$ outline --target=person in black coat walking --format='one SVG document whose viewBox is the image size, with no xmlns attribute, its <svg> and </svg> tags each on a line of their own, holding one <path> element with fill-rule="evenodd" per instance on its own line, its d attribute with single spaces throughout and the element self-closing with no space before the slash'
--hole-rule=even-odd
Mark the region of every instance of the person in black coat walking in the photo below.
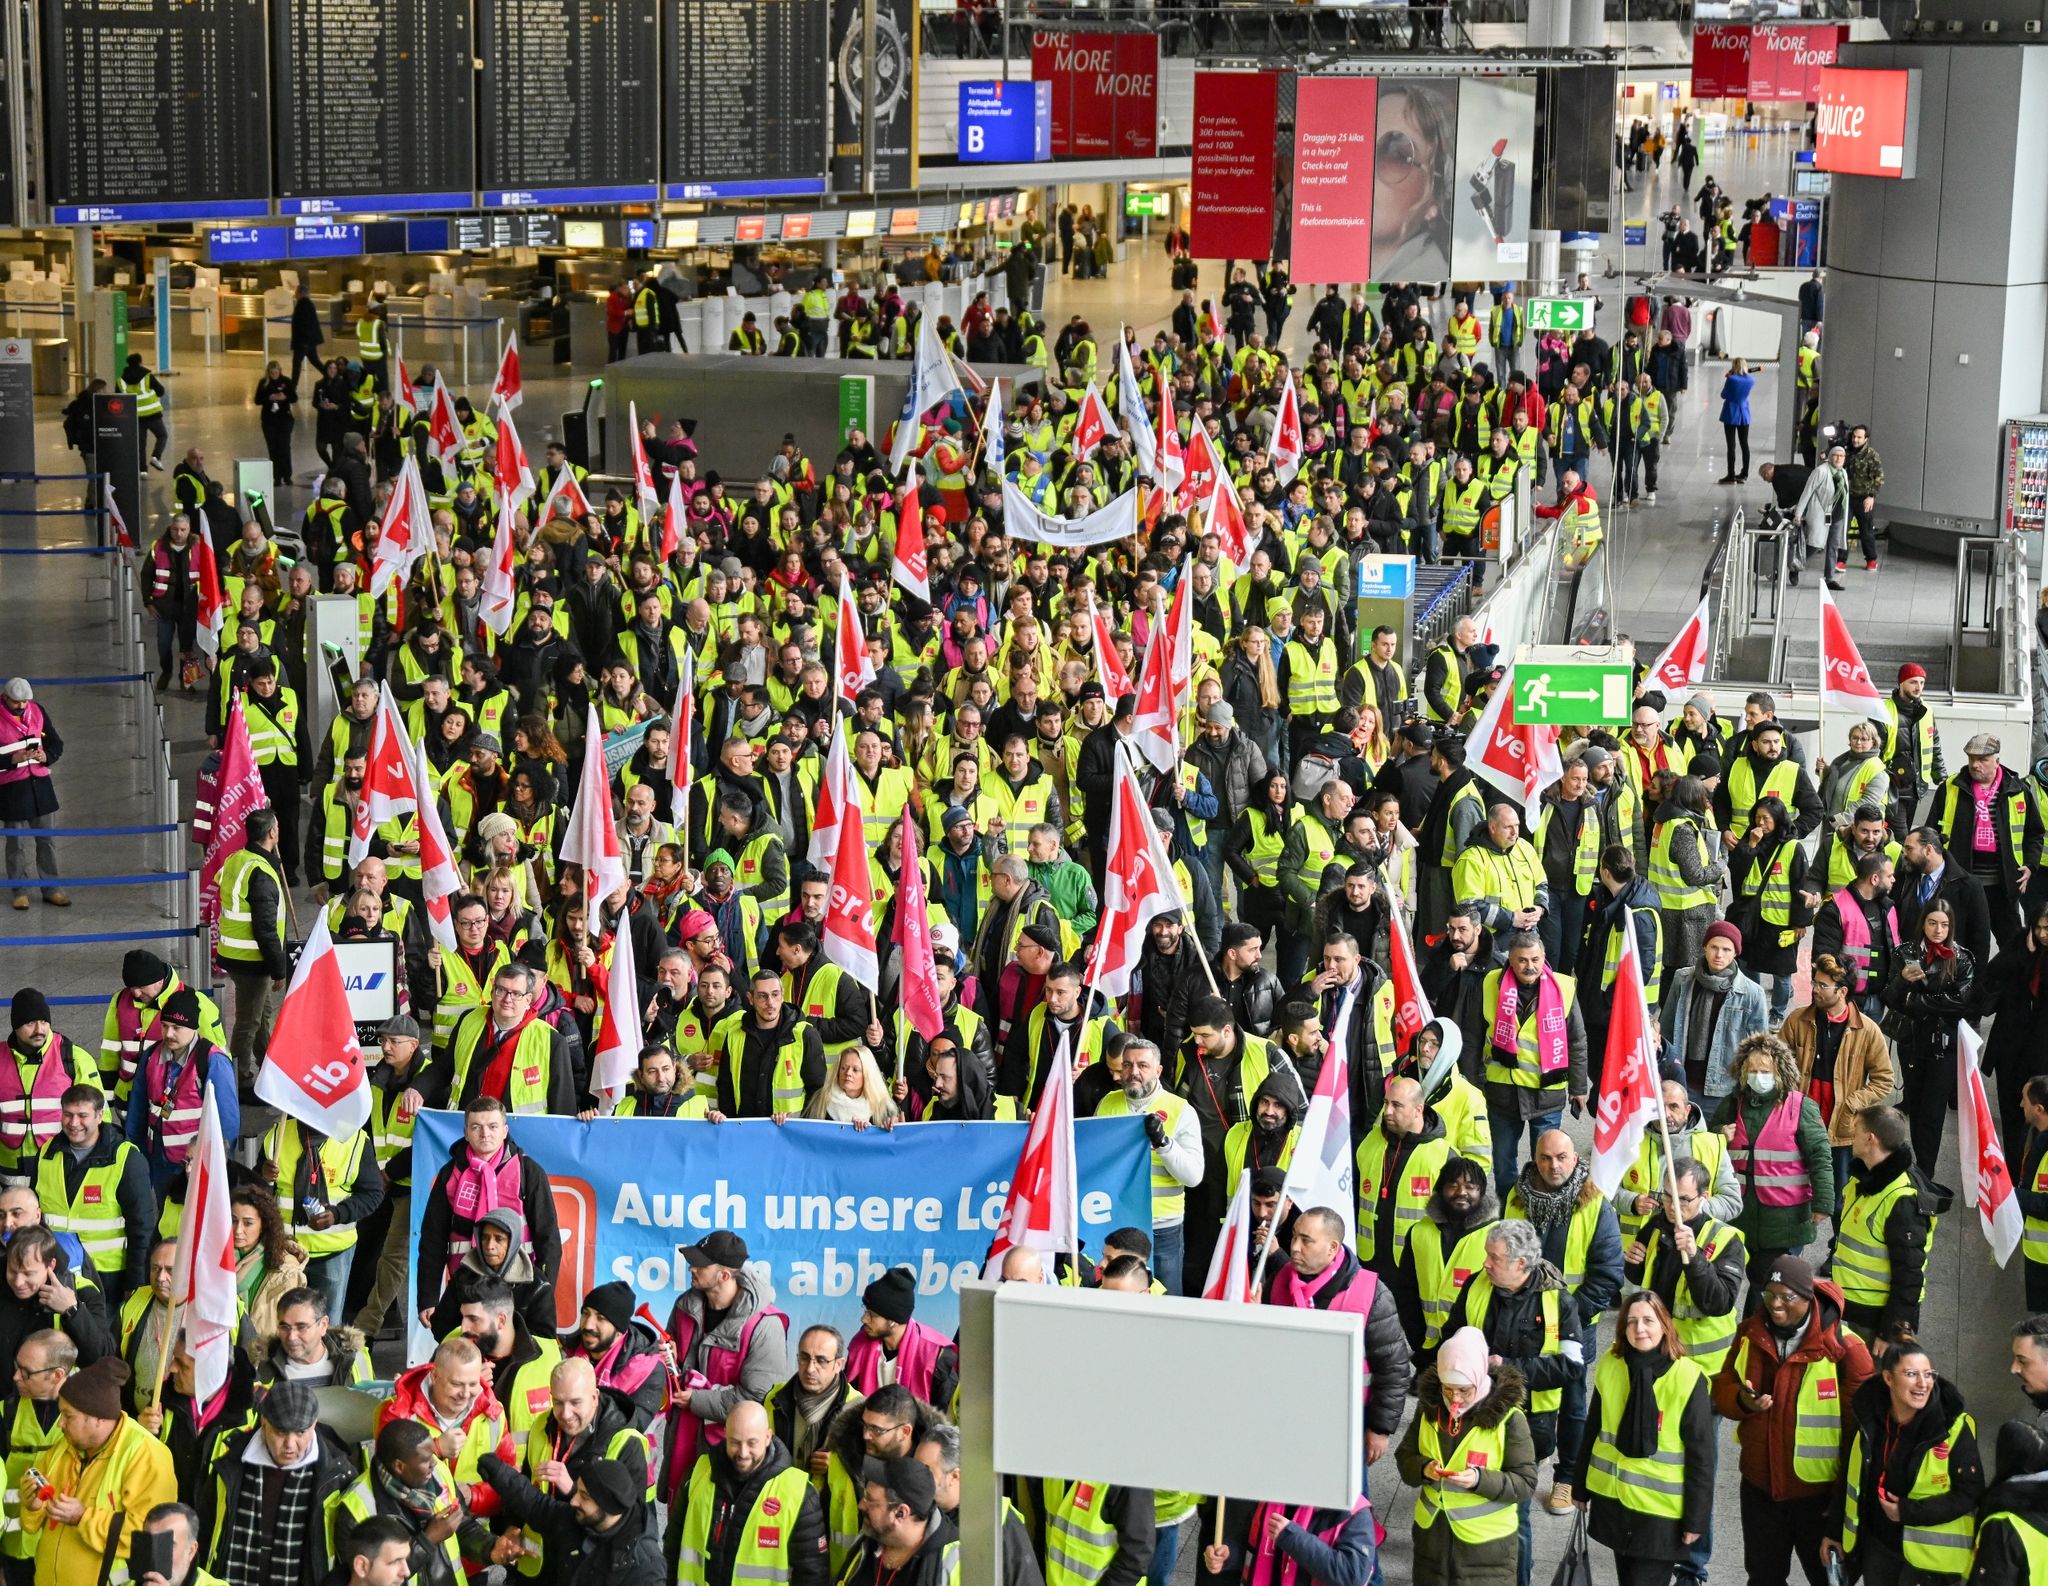
<svg viewBox="0 0 2048 1586">
<path fill-rule="evenodd" d="M 302 279 L 297 288 L 291 319 L 291 348 L 293 355 L 292 383 L 295 390 L 305 365 L 310 362 L 317 371 L 321 368 L 321 349 L 324 337 L 319 312 L 312 299 L 309 284 Z"/>
<path fill-rule="evenodd" d="M 1968 949 L 1956 946 L 1957 920 L 1949 906 L 1937 898 L 1920 917 L 1920 938 L 1904 946 L 1901 965 L 1885 991 L 1885 1030 L 1896 1042 L 1904 1093 L 1901 1106 L 1910 1120 L 1915 1160 L 1930 1165 L 1938 1161 L 1948 1113 L 1955 1104 L 1957 1079 L 1957 1022 L 1972 1012 L 1976 961 Z"/>
<path fill-rule="evenodd" d="M 293 476 L 291 446 L 298 390 L 295 381 L 285 376 L 279 361 L 271 360 L 255 390 L 253 401 L 259 412 L 261 426 L 273 471 L 273 486 L 278 487 L 291 483 Z"/>
<path fill-rule="evenodd" d="M 1975 1008 L 1993 1017 L 1982 1060 L 1983 1071 L 1996 1077 L 2000 1133 L 2008 1163 L 2019 1161 L 2027 1136 L 2020 1100 L 2028 1079 L 2048 1073 L 2048 914 L 2038 915 L 2025 930 L 2013 934 L 1989 964 L 1978 969 Z"/>
</svg>

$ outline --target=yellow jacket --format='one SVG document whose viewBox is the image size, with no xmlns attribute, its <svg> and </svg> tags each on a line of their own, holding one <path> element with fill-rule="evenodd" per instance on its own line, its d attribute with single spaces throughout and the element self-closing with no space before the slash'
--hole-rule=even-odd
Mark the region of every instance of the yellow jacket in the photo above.
<svg viewBox="0 0 2048 1586">
<path fill-rule="evenodd" d="M 110 1527 L 120 1514 L 122 1530 L 111 1556 L 125 1567 L 129 1539 L 156 1505 L 177 1501 L 177 1485 L 169 1449 L 125 1414 L 110 1439 L 81 1474 L 81 1457 L 68 1439 L 60 1439 L 43 1470 L 56 1492 L 80 1498 L 85 1512 L 75 1524 L 51 1524 L 45 1507 L 24 1503 L 20 1517 L 23 1533 L 36 1539 L 35 1586 L 96 1586 L 108 1548 Z"/>
</svg>

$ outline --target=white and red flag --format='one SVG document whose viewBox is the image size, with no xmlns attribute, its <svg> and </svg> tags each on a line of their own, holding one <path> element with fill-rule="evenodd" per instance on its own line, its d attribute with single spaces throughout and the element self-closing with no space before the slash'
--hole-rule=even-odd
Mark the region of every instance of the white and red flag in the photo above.
<svg viewBox="0 0 2048 1586">
<path fill-rule="evenodd" d="M 1217 479 L 1229 477 L 1205 425 L 1198 416 L 1191 425 L 1184 456 L 1184 499 L 1206 501 Z"/>
<path fill-rule="evenodd" d="M 668 498 L 663 507 L 659 551 L 661 563 L 667 564 L 688 534 L 687 523 L 687 510 L 679 471 L 671 471 Z"/>
<path fill-rule="evenodd" d="M 935 959 L 919 845 L 912 817 L 912 801 L 906 801 L 901 830 L 901 857 L 893 935 L 901 954 L 900 999 L 907 1021 L 928 1042 L 940 1034 L 944 1024 L 944 999 L 935 974 Z"/>
<path fill-rule="evenodd" d="M 629 431 L 634 480 L 635 499 L 642 516 L 649 519 L 658 508 L 660 498 L 637 419 L 637 405 L 629 401 Z"/>
<path fill-rule="evenodd" d="M 1227 473 L 1219 473 L 1213 479 L 1203 509 L 1206 532 L 1215 534 L 1219 539 L 1221 557 L 1234 567 L 1243 569 L 1248 563 L 1257 540 L 1246 517 L 1234 482 Z"/>
<path fill-rule="evenodd" d="M 430 510 L 416 455 L 408 454 L 404 459 L 381 520 L 379 535 L 370 576 L 370 593 L 381 599 L 395 578 L 401 585 L 408 579 L 415 565 L 434 547 L 435 541 Z"/>
<path fill-rule="evenodd" d="M 1079 1260 L 1078 1175 L 1071 1065 L 1053 1062 L 1050 1066 L 1011 1179 L 1003 1216 L 984 1268 L 984 1279 L 999 1279 L 1003 1260 L 1011 1249 L 1028 1247 L 1049 1256 L 1064 1252 Z"/>
<path fill-rule="evenodd" d="M 1240 1172 L 1237 1185 L 1224 1218 L 1222 1232 L 1215 1247 L 1201 1298 L 1236 1303 L 1251 1303 L 1255 1298 L 1251 1285 L 1250 1253 L 1254 1224 L 1251 1205 L 1251 1192 L 1254 1176 L 1251 1172 Z"/>
<path fill-rule="evenodd" d="M 595 702 L 588 706 L 584 761 L 575 800 L 564 821 L 558 857 L 583 869 L 585 882 L 584 895 L 592 909 L 627 881 L 621 842 L 617 831 L 603 749 L 603 730 Z"/>
<path fill-rule="evenodd" d="M 1704 595 L 1693 613 L 1649 669 L 1644 682 L 1669 695 L 1687 689 L 1704 677 L 1709 659 L 1709 634 L 1710 600 Z"/>
<path fill-rule="evenodd" d="M 857 779 L 850 774 L 845 781 L 838 809 L 838 832 L 831 870 L 831 883 L 821 930 L 821 951 L 826 960 L 835 964 L 862 985 L 871 989 L 880 983 L 879 951 L 874 924 L 874 898 L 872 872 L 865 837 L 865 821 Z"/>
<path fill-rule="evenodd" d="M 1073 455 L 1084 459 L 1090 457 L 1104 439 L 1119 432 L 1092 380 L 1085 387 L 1073 433 Z"/>
<path fill-rule="evenodd" d="M 523 400 L 521 362 L 516 333 L 508 336 L 494 381 L 490 399 L 491 405 L 501 407 L 508 412 L 520 406 Z"/>
<path fill-rule="evenodd" d="M 892 576 L 895 583 L 929 605 L 931 601 L 928 573 L 927 546 L 917 494 L 913 491 L 906 495 L 899 509 L 896 540 L 892 560 Z"/>
<path fill-rule="evenodd" d="M 1277 410 L 1269 453 L 1275 472 L 1283 484 L 1291 482 L 1299 469 L 1305 445 L 1299 398 L 1292 371 L 1289 370 Z"/>
<path fill-rule="evenodd" d="M 1095 605 L 1091 588 L 1090 605 L 1098 677 L 1112 708 L 1124 695 L 1135 693 L 1134 684 L 1115 647 L 1113 630 L 1101 608 Z"/>
<path fill-rule="evenodd" d="M 1086 983 L 1111 1000 L 1127 994 L 1153 919 L 1163 914 L 1185 914 L 1187 906 L 1163 841 L 1130 768 L 1119 756 L 1109 820 L 1100 929 Z"/>
<path fill-rule="evenodd" d="M 1388 887 L 1390 912 L 1389 931 L 1391 975 L 1395 998 L 1394 1031 L 1397 1054 L 1406 1055 L 1414 1038 L 1434 1017 L 1430 1003 L 1421 983 L 1419 969 L 1403 905 L 1394 887 Z"/>
<path fill-rule="evenodd" d="M 195 522 L 192 542 L 192 566 L 195 576 L 198 607 L 195 624 L 195 645 L 203 654 L 216 657 L 220 654 L 222 634 L 227 613 L 227 604 L 210 533 L 203 522 Z"/>
<path fill-rule="evenodd" d="M 132 552 L 137 548 L 133 534 L 120 509 L 114 488 L 111 474 L 103 475 L 103 504 L 115 543 L 125 550 Z"/>
<path fill-rule="evenodd" d="M 517 509 L 516 499 L 511 494 L 500 494 L 498 519 L 492 544 L 481 569 L 479 620 L 501 639 L 512 626 L 517 600 L 517 545 L 513 527 Z"/>
<path fill-rule="evenodd" d="M 394 358 L 395 374 L 393 391 L 396 398 L 410 413 L 416 415 L 420 405 L 417 391 L 402 358 Z"/>
<path fill-rule="evenodd" d="M 1830 591 L 1823 587 L 1820 592 L 1821 706 L 1830 709 L 1846 709 L 1861 715 L 1882 716 L 1885 697 L 1874 683 Z"/>
<path fill-rule="evenodd" d="M 1966 1203 L 1977 1207 L 1983 1234 L 2002 1268 L 2020 1244 L 2026 1228 L 1999 1135 L 1996 1119 L 1985 1092 L 1981 1067 L 1981 1042 L 1967 1019 L 1958 1021 L 1958 1077 L 1959 1151 Z"/>
<path fill-rule="evenodd" d="M 1170 493 L 1179 492 L 1187 480 L 1188 470 L 1186 451 L 1179 433 L 1170 390 L 1162 383 L 1160 420 L 1157 431 L 1158 440 L 1156 478 L 1163 490 Z"/>
<path fill-rule="evenodd" d="M 554 477 L 542 505 L 541 516 L 543 520 L 556 515 L 572 518 L 579 522 L 592 515 L 594 511 L 576 476 L 572 465 L 565 462 Z"/>
<path fill-rule="evenodd" d="M 1502 676 L 1467 740 L 1468 764 L 1475 773 L 1522 805 L 1531 830 L 1539 816 L 1542 791 L 1562 776 L 1557 727 L 1516 724 L 1508 707 L 1513 699 L 1515 670 L 1511 665 Z"/>
<path fill-rule="evenodd" d="M 806 857 L 812 868 L 830 875 L 837 851 L 842 809 L 850 799 L 857 799 L 857 790 L 853 788 L 853 771 L 847 747 L 848 733 L 838 730 L 833 736 L 819 783 L 817 802 Z"/>
<path fill-rule="evenodd" d="M 622 912 L 613 933 L 603 999 L 591 1062 L 591 1087 L 606 1109 L 613 1108 L 623 1098 L 634 1074 L 643 1042 L 643 1027 L 629 914 Z"/>
<path fill-rule="evenodd" d="M 1134 730 L 1129 741 L 1157 771 L 1167 771 L 1175 765 L 1180 753 L 1180 718 L 1192 677 L 1192 648 L 1191 579 L 1183 578 L 1176 590 L 1163 623 L 1156 624 L 1142 664 L 1137 690 Z"/>
<path fill-rule="evenodd" d="M 202 1084 L 201 1123 L 186 1162 L 186 1186 L 174 1257 L 170 1299 L 180 1319 L 186 1346 L 194 1361 L 192 1403 L 201 1418 L 229 1382 L 241 1317 L 226 1148 L 213 1088 Z"/>
<path fill-rule="evenodd" d="M 370 1117 L 371 1101 L 367 1073 L 325 911 L 317 911 L 276 1017 L 270 1043 L 254 1086 L 258 1098 L 304 1123 L 317 1134 L 346 1140 Z"/>
<path fill-rule="evenodd" d="M 464 441 L 464 434 L 461 419 L 444 381 L 437 374 L 430 402 L 428 433 L 428 450 L 444 469 L 454 467 L 459 459 Z"/>
<path fill-rule="evenodd" d="M 497 431 L 493 469 L 501 494 L 516 507 L 532 496 L 537 486 L 530 462 L 509 412 L 501 409 L 496 417 Z"/>
<path fill-rule="evenodd" d="M 378 708 L 372 726 L 364 781 L 354 810 L 348 855 L 351 868 L 363 860 L 378 824 L 418 811 L 418 790 L 405 729 L 389 684 L 381 684 Z"/>
<path fill-rule="evenodd" d="M 213 806 L 207 827 L 201 870 L 200 918 L 203 923 L 214 924 L 219 918 L 219 870 L 230 855 L 244 846 L 246 817 L 251 811 L 268 807 L 268 800 L 249 740 L 240 693 L 232 700 L 224 731 Z"/>
<path fill-rule="evenodd" d="M 1649 1014 L 1644 977 L 1631 910 L 1624 910 L 1624 922 L 1617 934 L 1622 944 L 1611 992 L 1611 1006 L 1594 1127 L 1595 1146 L 1590 1175 L 1603 1196 L 1612 1196 L 1635 1161 L 1647 1131 L 1660 1127 L 1661 1091 L 1656 1062 L 1657 1032 Z"/>
<path fill-rule="evenodd" d="M 453 953 L 460 948 L 452 922 L 452 900 L 464 890 L 445 829 L 441 824 L 435 792 L 426 771 L 429 763 L 424 739 L 415 745 L 412 759 L 424 907 L 433 936 L 444 952 Z"/>
<path fill-rule="evenodd" d="M 671 821 L 679 833 L 686 830 L 692 773 L 692 739 L 694 730 L 695 682 L 696 665 L 693 658 L 686 655 L 679 671 L 677 690 L 671 710 L 670 741 Z"/>
<path fill-rule="evenodd" d="M 1282 1192 L 1281 1217 L 1290 1201 L 1298 1210 L 1325 1208 L 1343 1220 L 1345 1246 L 1355 1246 L 1356 1204 L 1354 1153 L 1350 1122 L 1349 1040 L 1354 1018 L 1354 1003 L 1366 982 L 1362 979 L 1340 1000 L 1333 1023 L 1331 1040 L 1290 1159 Z M 1270 1240 L 1259 1265 L 1261 1274 L 1272 1250 Z"/>
<path fill-rule="evenodd" d="M 835 624 L 832 661 L 835 684 L 840 698 L 851 702 L 875 679 L 875 671 L 867 652 L 865 635 L 847 574 L 842 566 L 838 596 L 835 606 Z"/>
</svg>

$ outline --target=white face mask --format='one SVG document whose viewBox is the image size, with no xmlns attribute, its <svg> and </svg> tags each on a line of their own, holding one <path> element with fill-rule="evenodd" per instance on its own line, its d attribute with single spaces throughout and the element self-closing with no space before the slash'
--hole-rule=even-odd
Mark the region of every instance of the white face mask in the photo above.
<svg viewBox="0 0 2048 1586">
<path fill-rule="evenodd" d="M 1776 1088 L 1775 1076 L 1766 1072 L 1752 1072 L 1745 1077 L 1751 1091 L 1761 1096 L 1771 1094 Z"/>
</svg>

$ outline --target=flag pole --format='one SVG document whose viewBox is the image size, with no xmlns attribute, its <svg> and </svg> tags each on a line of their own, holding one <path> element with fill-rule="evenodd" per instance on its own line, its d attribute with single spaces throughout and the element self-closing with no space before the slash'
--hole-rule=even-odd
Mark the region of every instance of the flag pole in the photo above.
<svg viewBox="0 0 2048 1586">
<path fill-rule="evenodd" d="M 151 1400 L 152 1405 L 160 1408 L 163 1388 L 169 1361 L 176 1346 L 178 1315 L 178 1301 L 174 1298 L 169 1301 L 169 1311 L 157 1362 Z"/>
</svg>

